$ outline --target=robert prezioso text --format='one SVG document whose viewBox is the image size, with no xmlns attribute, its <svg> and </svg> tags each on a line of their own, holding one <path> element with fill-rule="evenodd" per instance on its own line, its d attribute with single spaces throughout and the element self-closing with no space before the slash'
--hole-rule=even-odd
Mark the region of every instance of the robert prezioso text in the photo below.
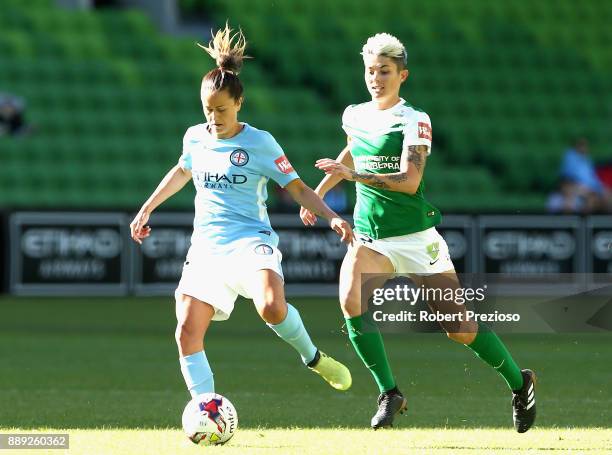
<svg viewBox="0 0 612 455">
<path fill-rule="evenodd" d="M 417 287 L 399 284 L 393 287 L 375 289 L 372 295 L 372 303 L 376 308 L 371 312 L 375 321 L 380 322 L 459 322 L 470 321 L 493 322 L 516 322 L 521 320 L 520 313 L 505 313 L 497 311 L 486 313 L 460 309 L 456 312 L 430 312 L 426 310 L 403 310 L 390 312 L 388 306 L 385 312 L 380 305 L 389 302 L 399 302 L 413 306 L 419 301 L 432 302 L 435 309 L 435 303 L 446 302 L 451 302 L 462 308 L 465 303 L 482 303 L 485 299 L 486 284 L 481 288 L 428 288 L 423 286 Z"/>
</svg>

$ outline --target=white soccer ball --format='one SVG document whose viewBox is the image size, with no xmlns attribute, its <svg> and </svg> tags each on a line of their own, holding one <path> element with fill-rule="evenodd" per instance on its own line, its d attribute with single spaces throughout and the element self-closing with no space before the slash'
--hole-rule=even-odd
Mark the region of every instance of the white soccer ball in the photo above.
<svg viewBox="0 0 612 455">
<path fill-rule="evenodd" d="M 209 445 L 219 445 L 224 444 L 232 438 L 238 426 L 238 418 L 236 410 L 232 403 L 225 397 L 221 395 L 213 393 L 206 393 L 194 397 L 185 407 L 182 417 L 182 426 L 187 436 L 193 443 L 204 446 Z"/>
</svg>

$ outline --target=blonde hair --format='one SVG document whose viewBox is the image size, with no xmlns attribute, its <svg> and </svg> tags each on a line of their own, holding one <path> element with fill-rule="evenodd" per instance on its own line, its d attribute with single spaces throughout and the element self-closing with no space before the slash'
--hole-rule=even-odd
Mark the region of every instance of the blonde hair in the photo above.
<svg viewBox="0 0 612 455">
<path fill-rule="evenodd" d="M 394 60 L 400 69 L 407 67 L 407 54 L 404 45 L 393 35 L 386 33 L 377 33 L 377 34 L 369 38 L 362 49 L 361 55 L 364 56 L 369 55 L 389 57 Z"/>
<path fill-rule="evenodd" d="M 235 33 L 226 22 L 225 28 L 219 30 L 213 35 L 213 39 L 209 43 L 207 47 L 198 43 L 196 44 L 207 52 L 215 61 L 217 66 L 221 71 L 228 72 L 238 75 L 242 67 L 242 63 L 244 59 L 249 57 L 244 55 L 247 43 L 244 35 L 241 30 Z"/>
</svg>

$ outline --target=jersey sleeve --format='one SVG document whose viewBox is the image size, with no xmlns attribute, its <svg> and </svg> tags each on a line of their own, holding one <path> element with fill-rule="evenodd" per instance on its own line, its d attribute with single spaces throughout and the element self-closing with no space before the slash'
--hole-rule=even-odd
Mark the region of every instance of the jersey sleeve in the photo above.
<svg viewBox="0 0 612 455">
<path fill-rule="evenodd" d="M 350 117 L 351 119 L 352 113 L 353 105 L 348 105 L 350 106 L 347 106 L 343 113 L 342 118 L 342 128 L 349 138 L 351 136 L 350 129 L 351 131 L 350 123 L 351 125 Z"/>
<path fill-rule="evenodd" d="M 300 177 L 292 166 L 282 149 L 272 135 L 265 133 L 262 144 L 262 174 L 276 181 L 280 186 L 284 187 L 294 180 Z"/>
<path fill-rule="evenodd" d="M 192 151 L 194 147 L 198 141 L 194 138 L 193 131 L 193 127 L 190 127 L 186 132 L 183 139 L 182 153 L 178 161 L 180 167 L 185 170 L 192 170 Z"/>
<path fill-rule="evenodd" d="M 403 131 L 403 149 L 412 145 L 425 145 L 429 147 L 428 155 L 431 153 L 432 137 L 432 132 L 431 121 L 428 115 L 423 112 L 418 112 L 405 124 Z"/>
</svg>

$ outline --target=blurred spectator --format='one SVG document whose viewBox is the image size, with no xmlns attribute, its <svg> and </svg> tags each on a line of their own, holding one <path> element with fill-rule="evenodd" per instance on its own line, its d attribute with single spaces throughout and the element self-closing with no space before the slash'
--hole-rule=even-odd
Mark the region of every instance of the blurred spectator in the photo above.
<svg viewBox="0 0 612 455">
<path fill-rule="evenodd" d="M 566 151 L 562 160 L 560 172 L 560 183 L 557 191 L 550 196 L 547 204 L 549 212 L 580 213 L 609 212 L 611 205 L 611 200 L 610 190 L 604 186 L 598 176 L 594 165 L 589 153 L 589 144 L 587 139 L 581 137 L 575 141 L 574 146 Z"/>
<path fill-rule="evenodd" d="M 15 136 L 25 134 L 29 131 L 25 121 L 25 104 L 24 100 L 16 96 L 4 93 L 0 93 L 0 136 Z"/>
<path fill-rule="evenodd" d="M 589 142 L 584 138 L 579 138 L 575 143 L 573 148 L 568 149 L 565 153 L 562 163 L 560 173 L 560 177 L 581 185 L 593 192 L 600 194 L 603 192 L 604 188 L 596 173 L 595 168 L 589 154 Z"/>
<path fill-rule="evenodd" d="M 607 189 L 612 189 L 612 162 L 606 162 L 608 163 L 599 164 L 596 169 L 598 177 L 603 184 Z"/>
<path fill-rule="evenodd" d="M 554 192 L 550 194 L 547 203 L 547 210 L 552 213 L 573 214 L 584 214 L 593 212 L 597 202 L 595 193 L 591 192 L 585 187 L 577 184 L 571 181 L 562 179 L 559 183 L 557 188 Z"/>
</svg>

